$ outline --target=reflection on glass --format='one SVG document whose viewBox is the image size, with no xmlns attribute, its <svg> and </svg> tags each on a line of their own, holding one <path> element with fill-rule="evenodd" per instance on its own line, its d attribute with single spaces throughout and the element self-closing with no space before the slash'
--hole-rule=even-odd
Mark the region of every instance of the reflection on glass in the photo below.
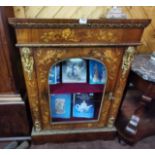
<svg viewBox="0 0 155 155">
<path fill-rule="evenodd" d="M 54 118 L 70 118 L 71 114 L 71 94 L 51 94 L 51 111 L 52 111 L 51 115 L 52 113 L 51 117 Z"/>
<path fill-rule="evenodd" d="M 56 65 L 54 65 L 50 70 L 49 75 L 48 84 L 55 84 L 60 83 L 60 65 L 58 64 Z"/>
<path fill-rule="evenodd" d="M 94 103 L 93 98 L 94 94 L 92 93 L 87 94 L 85 93 L 76 93 L 78 94 L 73 94 L 73 117 L 84 118 L 93 118 L 94 116 Z"/>
<path fill-rule="evenodd" d="M 65 60 L 52 66 L 49 71 L 48 83 L 49 87 L 49 94 L 51 118 L 52 123 L 55 122 L 76 122 L 98 120 L 99 114 L 100 114 L 101 104 L 102 97 L 105 86 L 107 79 L 106 66 L 99 62 L 100 61 L 93 60 L 76 58 L 72 58 L 72 59 Z"/>
<path fill-rule="evenodd" d="M 76 58 L 77 59 L 69 59 L 63 62 L 62 65 L 62 82 L 65 83 L 86 83 L 86 73 L 87 75 L 86 68 L 86 62 L 85 60 Z"/>
<path fill-rule="evenodd" d="M 105 66 L 103 66 L 100 62 L 93 60 L 89 60 L 89 74 L 90 72 L 89 77 L 90 84 L 105 84 L 106 80 L 106 71 Z"/>
</svg>

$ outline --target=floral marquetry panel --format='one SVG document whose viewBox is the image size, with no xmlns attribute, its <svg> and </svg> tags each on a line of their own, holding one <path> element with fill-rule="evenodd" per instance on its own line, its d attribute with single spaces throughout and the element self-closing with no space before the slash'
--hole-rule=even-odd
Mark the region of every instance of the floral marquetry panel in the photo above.
<svg viewBox="0 0 155 155">
<path fill-rule="evenodd" d="M 106 96 L 108 93 L 113 91 L 115 84 L 115 80 L 117 79 L 117 75 L 119 71 L 119 67 L 121 62 L 122 52 L 123 51 L 116 49 L 118 48 L 111 48 L 113 49 L 107 48 L 104 49 L 100 48 L 75 48 L 77 49 L 71 48 L 66 48 L 62 49 L 56 48 L 37 48 L 34 53 L 35 53 L 34 58 L 35 58 L 36 66 L 37 77 L 39 90 L 39 97 L 42 116 L 42 122 L 45 128 L 59 128 L 88 127 L 92 126 L 90 127 L 104 126 L 107 115 L 105 115 L 105 113 L 107 114 L 109 109 L 105 108 L 110 106 L 108 99 L 109 100 Z M 98 122 L 94 121 L 87 123 L 88 122 L 82 123 L 59 124 L 49 123 L 51 122 L 50 117 L 49 96 L 48 77 L 49 71 L 52 65 L 59 62 L 70 58 L 79 58 L 94 59 L 98 60 L 104 64 L 106 64 L 105 65 L 107 69 L 107 84 L 105 88 L 105 98 L 101 99 L 104 104 L 102 104 L 102 108 Z"/>
<path fill-rule="evenodd" d="M 122 35 L 120 32 L 118 37 L 117 33 L 118 32 L 114 30 L 112 31 L 103 30 L 99 29 L 95 29 L 90 32 L 90 31 L 86 29 L 82 29 L 77 31 L 77 30 L 66 28 L 68 29 L 61 29 L 63 30 L 57 29 L 57 31 L 53 30 L 49 31 L 50 30 L 43 30 L 39 32 L 40 36 L 38 37 L 41 39 L 37 41 L 40 42 L 48 43 L 61 41 L 66 42 L 76 42 L 74 43 L 81 42 L 91 42 L 89 41 L 97 42 L 113 42 L 113 43 L 117 42 L 121 39 Z M 81 36 L 80 38 L 81 34 L 83 34 L 82 37 Z M 93 40 L 95 37 L 95 40 L 93 41 Z M 36 29 L 34 32 L 37 31 Z"/>
</svg>

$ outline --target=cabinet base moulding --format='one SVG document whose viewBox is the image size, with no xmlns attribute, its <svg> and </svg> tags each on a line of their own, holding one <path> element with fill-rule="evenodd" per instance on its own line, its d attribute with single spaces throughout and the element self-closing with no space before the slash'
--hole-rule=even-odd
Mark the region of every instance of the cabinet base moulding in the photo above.
<svg viewBox="0 0 155 155">
<path fill-rule="evenodd" d="M 78 141 L 85 141 L 101 139 L 104 140 L 111 140 L 115 138 L 116 136 L 116 128 L 114 127 L 110 128 L 106 127 L 102 128 L 85 129 L 63 130 L 43 130 L 39 132 L 36 132 L 33 128 L 32 133 L 32 142 L 35 144 L 40 144 L 50 142 L 61 142 Z"/>
</svg>

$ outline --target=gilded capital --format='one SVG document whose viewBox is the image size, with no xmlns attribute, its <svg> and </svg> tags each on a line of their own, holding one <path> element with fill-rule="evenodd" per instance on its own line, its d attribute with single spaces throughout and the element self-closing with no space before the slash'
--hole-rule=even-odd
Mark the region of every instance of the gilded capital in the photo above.
<svg viewBox="0 0 155 155">
<path fill-rule="evenodd" d="M 32 53 L 30 49 L 26 47 L 25 47 L 21 49 L 21 58 L 23 66 L 24 72 L 26 72 L 30 81 L 32 78 L 33 69 L 34 61 L 32 55 Z"/>
<path fill-rule="evenodd" d="M 125 76 L 129 69 L 131 65 L 132 60 L 133 62 L 135 52 L 135 48 L 133 47 L 128 47 L 125 52 L 124 57 L 123 55 L 122 69 L 122 77 L 126 77 Z"/>
</svg>

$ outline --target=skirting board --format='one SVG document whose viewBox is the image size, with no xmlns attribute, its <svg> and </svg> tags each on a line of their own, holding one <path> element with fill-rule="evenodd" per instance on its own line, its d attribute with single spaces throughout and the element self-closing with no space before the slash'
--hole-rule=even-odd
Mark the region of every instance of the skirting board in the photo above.
<svg viewBox="0 0 155 155">
<path fill-rule="evenodd" d="M 22 136 L 20 137 L 0 137 L 0 142 L 3 141 L 1 142 L 8 141 L 25 141 L 26 140 L 31 141 L 31 137 L 29 136 Z"/>
<path fill-rule="evenodd" d="M 23 139 L 30 136 L 31 131 L 31 127 L 29 122 L 28 117 L 26 106 L 26 104 L 22 97 L 21 98 L 20 94 L 0 94 L 0 132 L 0 141 L 6 141 L 15 140 L 22 139 L 18 137 L 23 137 Z"/>
</svg>

